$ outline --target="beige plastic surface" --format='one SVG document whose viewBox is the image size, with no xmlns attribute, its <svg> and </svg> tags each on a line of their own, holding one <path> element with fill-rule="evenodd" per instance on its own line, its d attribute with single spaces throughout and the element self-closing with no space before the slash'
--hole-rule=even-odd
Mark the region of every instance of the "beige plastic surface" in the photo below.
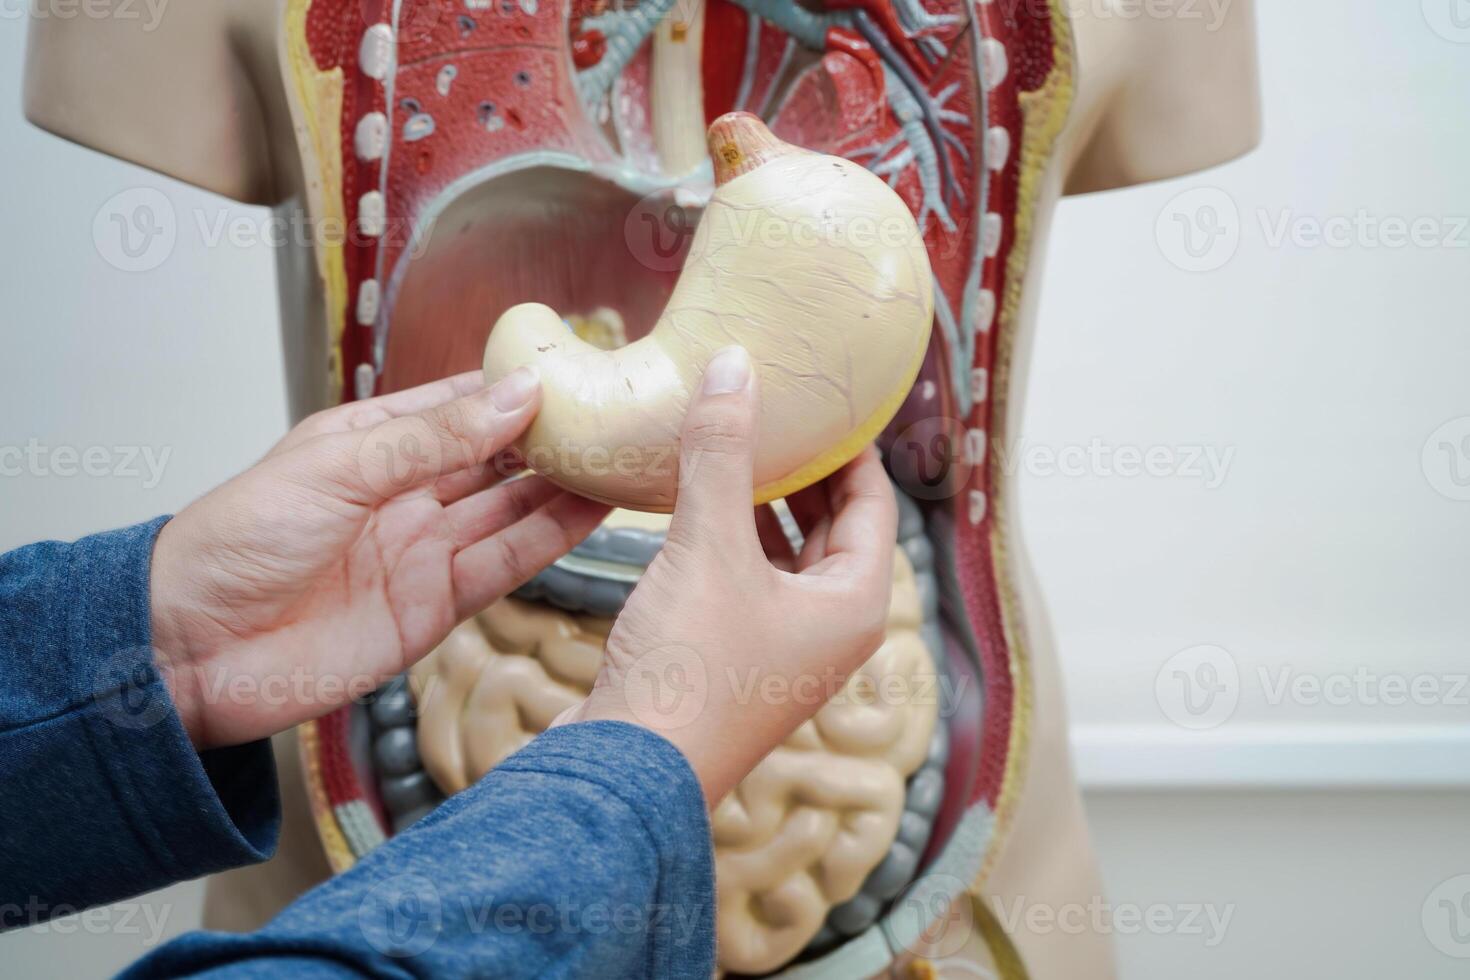
<svg viewBox="0 0 1470 980">
<path fill-rule="evenodd" d="M 712 813 L 717 870 L 719 964 L 724 971 L 760 973 L 785 965 L 817 933 L 830 907 L 853 896 L 896 838 L 907 777 L 922 764 L 938 713 L 938 693 L 932 661 L 919 635 L 921 612 L 912 569 L 901 550 L 895 556 L 894 590 L 885 642 L 837 696 L 758 766 Z M 463 789 L 524 744 L 591 689 L 611 620 L 571 615 L 545 606 L 506 598 L 464 625 L 411 672 L 419 705 L 418 744 L 426 770 L 446 793 Z"/>
</svg>

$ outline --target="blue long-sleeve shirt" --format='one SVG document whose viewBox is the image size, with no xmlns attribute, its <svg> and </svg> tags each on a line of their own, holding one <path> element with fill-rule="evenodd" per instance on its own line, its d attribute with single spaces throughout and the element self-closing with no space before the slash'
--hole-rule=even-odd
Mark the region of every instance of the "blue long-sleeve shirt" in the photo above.
<svg viewBox="0 0 1470 980">
<path fill-rule="evenodd" d="M 643 729 L 618 723 L 590 723 L 553 729 L 345 873 L 310 891 L 255 934 L 189 933 L 126 970 L 127 977 L 385 976 L 478 977 L 563 976 L 710 977 L 714 968 L 713 850 L 702 792 L 685 759 L 670 743 Z M 160 520 L 67 543 L 45 542 L 0 555 L 0 931 L 271 856 L 279 828 L 279 803 L 269 746 L 264 742 L 203 752 L 193 749 L 155 667 L 150 645 L 148 569 Z"/>
</svg>

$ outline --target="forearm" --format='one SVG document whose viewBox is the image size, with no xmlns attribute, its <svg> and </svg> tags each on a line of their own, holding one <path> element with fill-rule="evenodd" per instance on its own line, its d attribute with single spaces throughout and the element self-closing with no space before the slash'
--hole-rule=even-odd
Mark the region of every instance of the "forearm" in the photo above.
<svg viewBox="0 0 1470 980">
<path fill-rule="evenodd" d="M 5 847 L 0 848 L 0 903 L 33 910 L 24 921 L 0 920 L 0 930 L 46 919 L 50 909 L 95 905 L 267 857 L 274 847 L 279 817 L 273 766 L 265 742 L 199 755 L 190 744 L 154 665 L 149 639 L 148 563 L 160 520 L 70 543 L 46 542 L 0 555 L 0 786 L 0 825 L 5 828 Z"/>
<path fill-rule="evenodd" d="M 713 856 L 705 802 L 688 763 L 671 744 L 641 728 L 615 723 L 571 725 L 544 734 L 408 831 L 392 839 L 349 870 L 309 893 L 260 931 L 246 936 L 199 932 L 182 938 L 134 966 L 129 978 L 199 975 L 238 977 L 291 975 L 326 976 L 606 976 L 710 977 L 714 968 Z"/>
</svg>

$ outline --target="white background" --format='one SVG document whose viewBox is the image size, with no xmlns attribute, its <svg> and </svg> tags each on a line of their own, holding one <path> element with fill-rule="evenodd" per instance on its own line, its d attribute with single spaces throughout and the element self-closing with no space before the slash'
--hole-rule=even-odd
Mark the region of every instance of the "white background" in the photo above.
<svg viewBox="0 0 1470 980">
<path fill-rule="evenodd" d="M 1470 881 L 1441 883 L 1470 871 L 1470 691 L 1455 689 L 1470 667 L 1469 502 L 1470 420 L 1470 200 L 1470 7 L 1461 0 L 1263 2 L 1259 15 L 1265 114 L 1264 146 L 1242 161 L 1183 180 L 1063 202 L 1053 231 L 1023 452 L 1023 518 L 1060 640 L 1081 773 L 1113 903 L 1232 911 L 1222 943 L 1182 930 L 1118 935 L 1126 977 L 1463 977 L 1470 957 L 1470 906 L 1451 933 L 1450 905 L 1470 892 Z M 237 206 L 41 134 L 19 118 L 19 81 L 24 26 L 10 3 L 0 13 L 0 447 L 39 445 L 50 469 L 57 447 L 105 447 L 111 471 L 126 461 L 114 446 L 169 454 L 156 487 L 140 462 L 138 474 L 0 476 L 0 548 L 127 523 L 172 510 L 257 457 L 286 426 L 271 248 L 206 243 L 220 219 L 259 229 L 270 213 Z M 107 972 L 135 957 L 149 931 L 145 917 L 116 915 L 0 939 L 6 976 L 75 976 Z M 177 243 L 156 273 L 118 271 L 94 244 L 94 219 L 113 195 L 140 187 L 160 189 L 178 215 Z M 1107 453 L 1163 447 L 1180 473 L 1127 477 L 1091 464 L 1077 477 L 1047 469 L 1047 455 L 1094 444 Z M 197 922 L 197 883 L 149 900 L 171 934 Z M 1191 273 L 1176 214 L 1192 224 L 1198 244 L 1212 214 L 1227 232 Z M 1389 247 L 1395 221 L 1414 222 L 1436 243 Z M 1230 462 L 1209 481 L 1183 466 L 1198 449 Z M 1202 657 L 1224 686 L 1211 703 L 1197 685 Z M 1431 704 L 1386 704 L 1417 682 Z M 1313 227 L 1347 238 L 1313 245 Z"/>
</svg>

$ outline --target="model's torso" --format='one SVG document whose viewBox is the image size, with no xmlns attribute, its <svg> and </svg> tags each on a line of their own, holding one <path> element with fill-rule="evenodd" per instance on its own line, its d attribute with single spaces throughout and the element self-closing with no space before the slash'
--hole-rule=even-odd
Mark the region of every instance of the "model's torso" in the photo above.
<svg viewBox="0 0 1470 980">
<path fill-rule="evenodd" d="M 549 4 L 426 4 L 402 21 L 395 69 L 385 80 L 362 70 L 377 5 L 353 0 L 344 4 L 196 4 L 166 20 L 148 42 L 148 58 L 176 117 L 214 120 L 223 136 L 197 141 L 125 126 L 134 95 L 118 93 L 123 107 L 53 119 L 56 131 L 243 199 L 307 203 L 318 220 L 333 213 L 357 223 L 365 194 L 379 193 L 385 232 L 341 249 L 340 265 L 317 262 L 321 277 L 301 274 L 300 257 L 283 257 L 283 309 L 299 407 L 325 395 L 333 378 L 347 396 L 397 388 L 476 366 L 488 328 L 506 304 L 535 299 L 575 316 L 614 308 L 633 336 L 656 314 L 677 270 L 677 200 L 698 196 L 697 156 L 687 138 L 710 113 L 738 107 L 758 109 L 788 138 L 858 159 L 891 177 L 923 224 L 951 322 L 937 324 L 935 348 L 902 422 L 949 418 L 956 431 L 983 429 L 991 452 L 1017 439 L 1045 235 L 1056 201 L 1066 189 L 1094 189 L 1184 170 L 1225 156 L 1250 140 L 1251 93 L 1225 89 L 1212 134 L 1167 140 L 1132 117 L 1154 113 L 1166 131 L 1171 109 L 1129 96 L 1141 66 L 1176 63 L 1183 47 L 1216 51 L 1249 30 L 1248 8 L 1212 34 L 1093 14 L 1072 21 L 1077 61 L 1062 66 L 1032 45 L 1038 37 L 1070 55 L 1065 39 L 1014 19 L 1053 12 L 1048 4 L 913 7 L 957 20 L 933 26 L 928 75 L 900 51 L 873 59 L 873 38 L 844 20 L 849 37 L 810 32 L 795 4 L 746 4 L 771 16 L 758 24 L 744 8 L 722 3 L 703 12 L 703 38 L 666 31 L 604 78 L 597 65 L 618 63 L 615 20 L 593 25 Z M 956 520 L 988 524 L 974 540 L 1013 556 L 1002 583 L 990 578 L 969 588 L 994 607 L 1013 599 L 1012 636 L 1024 686 L 1008 693 L 1027 720 L 1020 738 L 1002 731 L 1010 769 L 992 777 L 1010 839 L 992 854 L 985 890 L 1002 901 L 1081 905 L 1100 892 L 1068 760 L 1059 680 L 1044 609 L 1018 536 L 1013 490 L 998 471 L 957 489 Z M 1050 80 L 1077 87 L 1049 97 L 1069 114 L 1067 125 L 1041 142 L 1033 122 L 1029 174 L 1020 170 L 1026 120 L 1012 119 L 1005 147 L 986 141 L 999 87 L 1036 92 Z M 1101 936 L 1014 936 L 1034 976 L 1100 975 L 1108 945 Z M 334 168 L 298 130 L 313 121 L 338 131 L 337 189 L 322 186 Z M 338 119 L 305 94 L 335 69 L 345 81 Z M 33 60 L 28 86 L 29 108 L 66 85 Z M 1236 41 L 1229 56 L 1196 59 L 1197 75 L 1246 61 L 1250 46 Z M 167 86 L 166 76 L 192 63 L 214 88 Z M 374 112 L 384 113 L 383 140 L 359 139 L 358 126 Z M 971 14 L 984 18 L 993 48 L 969 31 Z M 411 237 L 427 215 L 438 217 L 426 242 Z M 317 20 L 292 26 L 292 11 L 310 6 Z M 1000 243 L 986 249 L 987 221 L 999 221 Z M 989 64 L 991 99 L 975 82 Z M 637 202 L 654 189 L 668 192 L 648 206 Z M 53 23 L 32 38 L 44 51 Z M 996 182 L 1010 180 L 1014 193 L 996 196 Z M 1173 54 L 1155 48 L 1173 37 Z"/>
</svg>

